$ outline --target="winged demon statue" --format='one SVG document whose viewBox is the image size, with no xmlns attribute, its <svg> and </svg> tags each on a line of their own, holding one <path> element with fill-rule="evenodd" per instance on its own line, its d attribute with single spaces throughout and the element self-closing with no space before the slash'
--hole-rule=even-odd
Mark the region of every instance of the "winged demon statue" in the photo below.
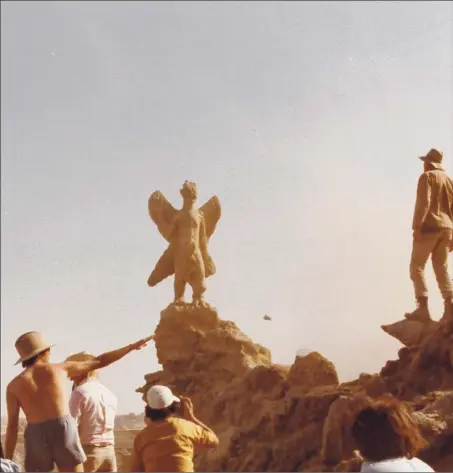
<svg viewBox="0 0 453 473">
<path fill-rule="evenodd" d="M 153 192 L 148 201 L 149 215 L 157 226 L 160 233 L 169 243 L 168 247 L 158 261 L 148 280 L 148 286 L 153 287 L 169 276 L 175 274 L 174 285 L 174 304 L 184 303 L 184 293 L 187 282 L 192 288 L 194 305 L 204 305 L 203 295 L 206 289 L 205 279 L 214 274 L 216 270 L 215 265 L 208 252 L 208 241 L 214 232 L 221 215 L 221 206 L 218 197 L 214 196 L 199 209 L 194 206 L 198 196 L 196 183 L 186 181 L 180 190 L 183 201 L 183 207 L 180 211 L 174 208 L 160 191 Z"/>
</svg>

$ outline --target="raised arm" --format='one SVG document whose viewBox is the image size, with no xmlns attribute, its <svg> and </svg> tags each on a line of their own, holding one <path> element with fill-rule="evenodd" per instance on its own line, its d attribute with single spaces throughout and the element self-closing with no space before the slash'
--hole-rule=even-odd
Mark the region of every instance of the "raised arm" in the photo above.
<svg viewBox="0 0 453 473">
<path fill-rule="evenodd" d="M 215 447 L 219 444 L 219 440 L 216 434 L 207 426 L 198 419 L 194 414 L 192 401 L 188 397 L 180 397 L 183 407 L 183 415 L 185 419 L 197 425 L 198 434 L 196 438 L 192 439 L 197 445 L 211 448 Z"/>
<path fill-rule="evenodd" d="M 5 446 L 5 458 L 13 461 L 13 457 L 17 442 L 19 422 L 20 405 L 18 400 L 10 385 L 8 385 L 6 392 L 7 414 L 8 417 L 7 424 Z"/>
<path fill-rule="evenodd" d="M 119 360 L 132 351 L 141 349 L 145 347 L 149 341 L 154 339 L 154 335 L 152 335 L 119 349 L 104 353 L 91 360 L 83 361 L 66 361 L 57 365 L 66 372 L 71 377 L 86 375 L 85 374 L 105 367 Z"/>
</svg>

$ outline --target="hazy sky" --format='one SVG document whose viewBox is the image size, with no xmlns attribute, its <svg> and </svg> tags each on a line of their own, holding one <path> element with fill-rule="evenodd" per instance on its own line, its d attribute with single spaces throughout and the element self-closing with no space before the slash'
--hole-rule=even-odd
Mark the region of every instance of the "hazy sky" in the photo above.
<svg viewBox="0 0 453 473">
<path fill-rule="evenodd" d="M 57 361 L 76 351 L 100 352 L 120 347 L 155 331 L 160 312 L 172 299 L 172 278 L 151 289 L 145 282 L 166 245 L 148 215 L 147 200 L 152 191 L 160 189 L 175 206 L 180 206 L 179 188 L 185 179 L 198 182 L 201 204 L 217 193 L 224 213 L 209 246 L 218 273 L 208 280 L 207 300 L 218 308 L 221 318 L 235 321 L 246 334 L 271 349 L 275 362 L 291 364 L 298 349 L 318 350 L 336 364 L 343 380 L 380 369 L 387 359 L 395 358 L 400 345 L 379 329 L 381 324 L 395 321 L 415 306 L 408 271 L 411 248 L 411 223 L 417 179 L 423 168 L 417 157 L 435 146 L 443 151 L 449 171 L 453 149 L 453 4 L 446 2 L 34 2 L 1 2 L 1 237 L 2 305 L 1 355 L 2 410 L 6 383 L 18 372 L 14 342 L 23 331 L 40 330 L 56 345 L 52 357 Z M 102 372 L 102 379 L 119 396 L 119 412 L 142 411 L 143 403 L 134 389 L 143 384 L 143 376 L 158 369 L 154 346 L 133 354 Z M 434 315 L 439 318 L 442 304 L 429 263 L 428 272 Z M 273 317 L 271 322 L 262 321 L 264 313 Z"/>
</svg>

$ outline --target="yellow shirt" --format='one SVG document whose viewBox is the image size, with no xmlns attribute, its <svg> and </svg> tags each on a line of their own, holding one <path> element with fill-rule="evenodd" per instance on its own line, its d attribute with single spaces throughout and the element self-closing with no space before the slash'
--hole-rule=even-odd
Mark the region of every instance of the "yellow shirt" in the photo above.
<svg viewBox="0 0 453 473">
<path fill-rule="evenodd" d="M 217 446 L 218 440 L 215 434 L 187 420 L 174 417 L 170 417 L 165 420 L 153 422 L 142 430 L 135 438 L 133 447 L 131 471 L 136 472 L 194 472 L 193 460 L 194 447 L 198 446 L 213 447 Z"/>
</svg>

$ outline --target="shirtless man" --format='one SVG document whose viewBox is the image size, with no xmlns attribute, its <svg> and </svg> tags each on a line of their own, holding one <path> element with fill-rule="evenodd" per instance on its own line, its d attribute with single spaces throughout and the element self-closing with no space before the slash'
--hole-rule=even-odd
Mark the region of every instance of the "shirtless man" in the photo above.
<svg viewBox="0 0 453 473">
<path fill-rule="evenodd" d="M 62 363 L 50 363 L 50 349 L 53 345 L 47 344 L 39 332 L 28 332 L 19 337 L 15 345 L 20 357 L 16 364 L 22 363 L 24 371 L 11 381 L 7 388 L 6 396 L 8 420 L 5 447 L 5 457 L 12 460 L 17 441 L 19 413 L 22 408 L 27 421 L 27 426 L 24 433 L 25 449 L 25 471 L 46 472 L 52 471 L 55 463 L 60 472 L 81 472 L 86 458 L 79 439 L 76 422 L 69 413 L 68 400 L 65 391 L 65 384 L 67 377 L 72 378 L 107 366 L 119 360 L 132 351 L 142 349 L 150 340 L 155 339 L 153 335 L 114 351 L 104 353 L 91 360 L 83 361 L 66 361 Z"/>
</svg>

